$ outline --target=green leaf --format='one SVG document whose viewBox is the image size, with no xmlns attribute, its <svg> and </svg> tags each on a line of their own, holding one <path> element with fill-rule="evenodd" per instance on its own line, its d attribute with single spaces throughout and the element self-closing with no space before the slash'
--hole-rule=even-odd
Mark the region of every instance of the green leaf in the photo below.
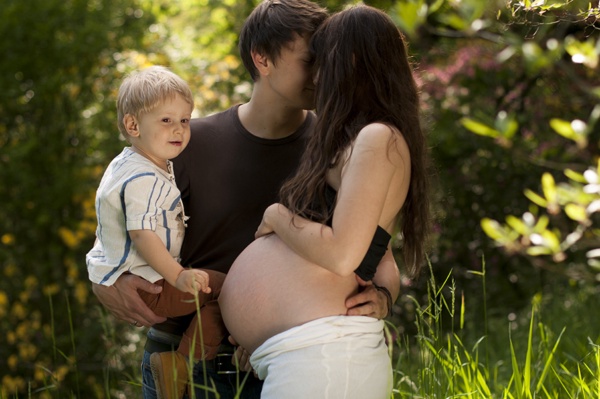
<svg viewBox="0 0 600 399">
<path fill-rule="evenodd" d="M 546 229 L 549 224 L 549 219 L 546 215 L 542 215 L 539 219 L 534 228 L 533 227 L 534 232 L 541 234 Z"/>
<path fill-rule="evenodd" d="M 571 180 L 578 183 L 586 184 L 587 180 L 584 178 L 583 174 L 577 172 L 570 169 L 565 169 L 564 172 L 565 176 L 566 176 Z"/>
<path fill-rule="evenodd" d="M 548 205 L 548 201 L 536 193 L 531 190 L 527 189 L 524 192 L 525 196 L 531 201 L 537 205 L 546 209 Z"/>
<path fill-rule="evenodd" d="M 552 255 L 552 250 L 546 247 L 542 246 L 534 246 L 527 248 L 526 253 L 531 256 L 533 256 Z"/>
<path fill-rule="evenodd" d="M 495 220 L 487 218 L 483 218 L 480 223 L 483 231 L 492 239 L 500 244 L 505 245 L 512 242 L 518 238 L 518 233 L 508 231 L 505 227 Z"/>
<path fill-rule="evenodd" d="M 544 52 L 541 48 L 537 43 L 530 41 L 526 41 L 521 48 L 526 66 L 528 71 L 532 73 L 536 73 L 540 70 L 550 65 L 552 61 L 547 57 L 546 57 Z"/>
<path fill-rule="evenodd" d="M 579 136 L 572 126 L 571 122 L 564 120 L 556 118 L 552 118 L 550 122 L 551 128 L 560 135 L 566 138 L 574 141 L 578 141 Z"/>
<path fill-rule="evenodd" d="M 503 137 L 507 139 L 511 139 L 518 130 L 518 124 L 513 115 L 509 114 L 504 111 L 500 111 L 497 116 L 495 122 L 495 126 L 496 130 L 500 132 Z"/>
<path fill-rule="evenodd" d="M 542 189 L 544 193 L 546 200 L 550 203 L 557 203 L 557 192 L 555 182 L 553 176 L 549 173 L 545 172 L 542 177 Z"/>
<path fill-rule="evenodd" d="M 496 221 L 488 218 L 481 219 L 481 226 L 484 232 L 491 238 L 495 240 L 499 240 L 504 236 L 501 232 L 501 228 L 500 224 Z"/>
<path fill-rule="evenodd" d="M 579 222 L 583 222 L 588 221 L 588 218 L 585 207 L 584 207 L 580 205 L 570 203 L 570 204 L 565 205 L 564 210 L 568 217 L 573 220 Z"/>
<path fill-rule="evenodd" d="M 565 37 L 565 48 L 571 57 L 572 62 L 578 64 L 582 64 L 594 70 L 598 65 L 599 61 L 599 55 L 596 49 L 596 44 L 593 36 L 584 42 L 578 40 L 572 36 Z"/>
<path fill-rule="evenodd" d="M 553 253 L 557 253 L 560 252 L 560 241 L 557 234 L 549 230 L 546 230 L 541 233 L 541 235 L 543 238 L 545 244 L 548 248 L 552 250 Z"/>
<path fill-rule="evenodd" d="M 520 234 L 523 235 L 527 235 L 529 231 L 529 229 L 525 223 L 520 219 L 514 216 L 510 215 L 506 217 L 507 224 Z"/>
<path fill-rule="evenodd" d="M 467 129 L 474 133 L 479 135 L 488 137 L 497 138 L 501 136 L 500 132 L 480 122 L 478 122 L 470 118 L 465 117 L 460 120 L 461 124 Z"/>
<path fill-rule="evenodd" d="M 423 12 L 424 6 L 427 10 L 427 5 L 424 4 L 424 0 L 419 0 L 417 1 L 413 1 L 403 2 L 395 6 L 390 12 L 391 17 L 398 26 L 400 30 L 410 37 L 415 36 L 419 27 L 425 22 L 428 12 Z"/>
</svg>

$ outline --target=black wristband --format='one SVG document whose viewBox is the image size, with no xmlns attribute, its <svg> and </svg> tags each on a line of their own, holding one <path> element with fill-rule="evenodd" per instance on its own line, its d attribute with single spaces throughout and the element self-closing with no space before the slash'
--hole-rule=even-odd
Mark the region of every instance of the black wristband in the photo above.
<svg viewBox="0 0 600 399">
<path fill-rule="evenodd" d="M 388 308 L 388 312 L 386 317 L 388 317 L 392 315 L 392 308 L 393 304 L 392 297 L 390 292 L 386 287 L 377 285 L 378 284 L 373 283 L 373 285 L 376 289 L 378 291 L 383 292 L 386 297 L 387 301 Z"/>
</svg>

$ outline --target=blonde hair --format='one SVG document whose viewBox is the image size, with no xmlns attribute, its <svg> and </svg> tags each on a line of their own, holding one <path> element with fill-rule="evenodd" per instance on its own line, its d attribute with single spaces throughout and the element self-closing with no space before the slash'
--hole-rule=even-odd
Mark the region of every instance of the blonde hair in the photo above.
<svg viewBox="0 0 600 399">
<path fill-rule="evenodd" d="M 130 114 L 138 118 L 141 114 L 146 113 L 151 111 L 162 102 L 179 94 L 186 102 L 193 106 L 194 102 L 191 90 L 186 82 L 179 76 L 163 66 L 153 66 L 143 70 L 134 72 L 127 76 L 120 86 L 117 101 L 117 106 L 118 128 L 122 135 L 127 139 L 128 135 L 124 124 L 123 119 L 126 114 Z"/>
</svg>

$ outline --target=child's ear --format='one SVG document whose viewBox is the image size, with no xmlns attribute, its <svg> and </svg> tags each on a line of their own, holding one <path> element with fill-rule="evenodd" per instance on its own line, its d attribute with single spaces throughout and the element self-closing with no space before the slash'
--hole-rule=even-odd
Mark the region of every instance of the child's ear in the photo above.
<svg viewBox="0 0 600 399">
<path fill-rule="evenodd" d="M 123 123 L 125 127 L 127 134 L 132 137 L 138 137 L 139 135 L 138 124 L 137 120 L 134 115 L 129 114 L 125 114 L 123 118 Z"/>
</svg>

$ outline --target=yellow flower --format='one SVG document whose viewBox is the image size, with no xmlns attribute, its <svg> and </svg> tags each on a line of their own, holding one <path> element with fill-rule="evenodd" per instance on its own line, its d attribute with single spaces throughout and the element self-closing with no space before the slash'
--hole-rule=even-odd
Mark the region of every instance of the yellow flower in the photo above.
<svg viewBox="0 0 600 399">
<path fill-rule="evenodd" d="M 73 231 L 65 227 L 59 227 L 58 229 L 58 233 L 65 245 L 66 245 L 70 248 L 75 248 L 77 247 L 79 243 L 79 239 L 77 237 L 73 232 Z"/>
<path fill-rule="evenodd" d="M 7 361 L 7 363 L 10 369 L 13 370 L 15 369 L 18 363 L 18 358 L 16 355 L 12 354 L 13 355 L 10 355 Z"/>
<path fill-rule="evenodd" d="M 38 283 L 38 280 L 36 276 L 30 275 L 25 279 L 24 284 L 27 289 L 31 289 L 37 287 Z"/>
<path fill-rule="evenodd" d="M 12 315 L 18 319 L 23 319 L 27 316 L 27 312 L 25 308 L 22 303 L 16 301 L 12 308 Z"/>
<path fill-rule="evenodd" d="M 32 324 L 27 320 L 23 321 L 25 322 L 20 323 L 17 327 L 15 331 L 17 337 L 22 341 L 31 335 L 30 332 L 31 332 L 31 328 L 30 324 Z"/>
<path fill-rule="evenodd" d="M 11 345 L 15 343 L 16 341 L 16 335 L 14 332 L 10 331 L 8 332 L 7 333 L 7 343 Z"/>
<path fill-rule="evenodd" d="M 55 376 L 56 380 L 60 382 L 64 380 L 69 371 L 69 367 L 65 365 L 59 367 L 58 368 L 54 374 L 55 374 Z"/>
<path fill-rule="evenodd" d="M 23 378 L 19 377 L 13 377 L 9 375 L 5 375 L 2 379 L 2 391 L 3 397 L 11 397 L 15 394 L 19 392 L 24 390 L 26 384 Z"/>
<path fill-rule="evenodd" d="M 19 345 L 19 354 L 20 358 L 26 361 L 33 360 L 38 353 L 40 351 L 33 344 L 29 343 L 23 343 Z"/>
<path fill-rule="evenodd" d="M 67 269 L 67 275 L 68 280 L 77 280 L 79 275 L 79 265 L 72 259 L 74 258 L 68 257 L 70 258 L 66 258 L 64 262 Z"/>
<path fill-rule="evenodd" d="M 7 307 L 8 303 L 8 297 L 5 292 L 1 291 L 0 292 L 0 318 L 3 318 L 6 314 Z"/>
<path fill-rule="evenodd" d="M 89 294 L 89 285 L 86 281 L 86 283 L 82 282 L 78 282 L 76 285 L 74 294 L 79 304 L 84 305 L 87 303 L 87 299 Z"/>
<path fill-rule="evenodd" d="M 27 303 L 31 295 L 31 292 L 29 291 L 24 291 L 19 294 L 19 300 L 24 303 Z"/>
<path fill-rule="evenodd" d="M 58 284 L 57 285 L 56 283 L 45 286 L 43 289 L 44 294 L 47 296 L 51 296 L 56 294 L 59 292 L 60 288 L 58 285 Z"/>
<path fill-rule="evenodd" d="M 34 371 L 34 380 L 39 381 L 44 381 L 46 378 L 46 372 L 42 368 L 38 366 Z"/>
<path fill-rule="evenodd" d="M 2 244 L 7 245 L 11 245 L 15 242 L 15 238 L 14 235 L 6 233 L 8 234 L 2 234 L 1 240 Z"/>
<path fill-rule="evenodd" d="M 17 273 L 18 269 L 15 264 L 6 264 L 4 268 L 4 272 L 7 277 L 11 277 L 15 275 Z"/>
</svg>

